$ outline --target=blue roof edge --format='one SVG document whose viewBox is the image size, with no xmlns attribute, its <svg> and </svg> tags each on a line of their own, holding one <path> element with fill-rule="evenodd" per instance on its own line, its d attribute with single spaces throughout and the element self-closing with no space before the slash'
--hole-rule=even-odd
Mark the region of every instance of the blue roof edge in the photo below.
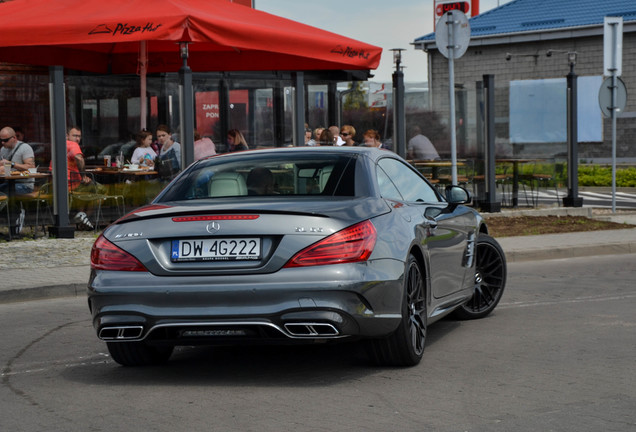
<svg viewBox="0 0 636 432">
<path fill-rule="evenodd" d="M 471 38 L 492 37 L 542 31 L 555 31 L 603 25 L 605 16 L 622 16 L 625 22 L 636 22 L 636 2 L 632 0 L 605 0 L 601 3 L 597 0 L 561 0 L 550 4 L 553 8 L 553 16 L 546 18 L 546 14 L 541 6 L 545 4 L 545 0 L 514 0 L 469 19 L 471 30 Z M 435 32 L 414 39 L 412 44 L 416 45 L 435 40 Z"/>
</svg>

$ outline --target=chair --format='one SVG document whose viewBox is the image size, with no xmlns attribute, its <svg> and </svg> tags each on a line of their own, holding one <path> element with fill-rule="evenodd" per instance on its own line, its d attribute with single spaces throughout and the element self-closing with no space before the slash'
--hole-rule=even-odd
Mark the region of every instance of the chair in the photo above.
<svg viewBox="0 0 636 432">
<path fill-rule="evenodd" d="M 507 173 L 508 167 L 506 166 L 502 166 L 495 172 L 495 188 L 502 191 L 497 193 L 501 199 L 501 205 L 504 206 L 511 205 L 509 198 L 510 193 L 511 179 L 511 175 Z M 485 175 L 482 174 L 473 176 L 473 192 L 476 196 L 475 186 L 479 183 L 485 183 L 486 180 Z"/>
<path fill-rule="evenodd" d="M 126 213 L 125 198 L 125 193 L 118 193 L 114 192 L 112 188 L 107 188 L 104 193 L 104 197 L 102 199 L 102 204 L 109 200 L 113 201 L 115 205 L 117 211 L 118 217 L 122 217 Z M 103 205 L 100 205 L 100 217 L 103 216 L 103 212 L 101 210 L 103 209 Z M 99 220 L 96 220 L 96 227 L 98 224 Z"/>
<path fill-rule="evenodd" d="M 558 205 L 560 203 L 559 198 L 558 187 L 556 179 L 556 162 L 554 158 L 533 162 L 531 172 L 520 175 L 520 184 L 522 184 L 526 195 L 526 202 L 528 205 L 528 200 L 526 186 L 529 186 L 530 190 L 530 195 L 533 207 L 538 206 L 540 189 L 542 187 L 548 188 L 551 183 L 554 184 L 557 203 Z"/>
<path fill-rule="evenodd" d="M 555 195 L 557 205 L 561 206 L 561 202 L 558 189 L 559 181 L 559 177 L 562 176 L 565 163 L 564 161 L 558 161 L 554 157 L 543 162 L 540 166 L 538 164 L 533 175 L 533 177 L 536 184 L 537 198 L 538 199 L 539 189 L 543 186 L 547 190 L 550 185 L 554 185 Z"/>
<path fill-rule="evenodd" d="M 40 185 L 36 184 L 34 187 L 34 191 L 30 193 L 17 195 L 16 198 L 21 204 L 29 204 L 35 202 L 36 206 L 36 213 L 35 222 L 33 226 L 33 235 L 34 239 L 37 238 L 37 232 L 40 222 L 40 207 L 43 206 L 47 214 L 49 223 L 53 224 L 54 221 L 51 209 L 51 204 L 53 199 L 52 188 L 52 184 L 47 182 Z M 42 229 L 45 233 L 45 224 L 42 222 Z"/>
<path fill-rule="evenodd" d="M 12 239 L 11 232 L 10 223 L 10 219 L 8 205 L 8 199 L 7 195 L 3 194 L 0 193 L 0 211 L 5 210 L 6 210 L 6 224 L 8 232 L 8 239 L 10 240 Z"/>
<path fill-rule="evenodd" d="M 84 183 L 71 188 L 69 195 L 69 208 L 72 208 L 74 201 L 86 203 L 91 203 L 95 208 L 95 221 L 94 228 L 97 232 L 103 215 L 102 208 L 103 202 L 110 200 L 114 200 L 116 204 L 118 213 L 121 218 L 125 211 L 125 205 L 124 196 L 119 194 L 109 194 L 106 187 L 96 182 L 92 173 L 82 173 L 83 176 L 87 176 L 91 179 L 91 183 Z M 68 180 L 73 187 L 72 183 L 78 180 Z M 121 201 L 121 209 L 118 203 Z"/>
<path fill-rule="evenodd" d="M 210 197 L 237 196 L 247 195 L 248 194 L 246 182 L 242 174 L 231 172 L 221 172 L 213 176 L 208 183 L 208 191 Z"/>
</svg>

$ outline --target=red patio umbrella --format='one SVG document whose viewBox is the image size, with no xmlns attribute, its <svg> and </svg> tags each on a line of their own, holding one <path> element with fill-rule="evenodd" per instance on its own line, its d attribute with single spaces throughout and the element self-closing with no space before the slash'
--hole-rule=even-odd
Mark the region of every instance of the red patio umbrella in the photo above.
<svg viewBox="0 0 636 432">
<path fill-rule="evenodd" d="M 329 70 L 366 70 L 378 68 L 381 52 L 380 48 L 224 0 L 110 0 L 106 2 L 93 0 L 15 0 L 0 4 L 2 23 L 0 30 L 0 61 L 41 66 L 61 66 L 70 69 L 107 74 L 124 74 L 149 72 L 206 71 Z M 52 71 L 53 105 L 60 108 L 52 111 L 54 129 L 54 178 L 58 237 L 66 236 L 65 228 L 68 223 L 68 209 L 66 205 L 65 168 L 62 105 L 63 94 L 60 73 Z M 184 160 L 187 164 L 191 157 L 193 121 L 191 96 L 182 98 Z M 189 52 L 186 69 L 180 54 L 180 42 L 188 42 Z M 187 73 L 183 72 L 184 94 L 192 91 L 191 85 L 185 85 Z M 142 81 L 142 108 L 145 94 Z"/>
<path fill-rule="evenodd" d="M 0 15 L 3 21 L 0 33 L 0 61 L 34 65 L 61 65 L 67 68 L 91 72 L 124 74 L 138 72 L 140 41 L 146 41 L 148 54 L 148 72 L 177 72 L 181 65 L 178 42 L 190 42 L 188 64 L 195 71 L 334 70 L 367 70 L 377 68 L 381 54 L 381 48 L 224 0 L 110 0 L 106 2 L 91 0 L 16 0 L 0 4 Z"/>
</svg>

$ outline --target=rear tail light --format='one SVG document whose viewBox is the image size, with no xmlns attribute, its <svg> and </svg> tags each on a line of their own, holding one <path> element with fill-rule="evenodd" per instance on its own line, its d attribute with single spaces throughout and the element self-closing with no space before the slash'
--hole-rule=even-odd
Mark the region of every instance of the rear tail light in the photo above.
<svg viewBox="0 0 636 432">
<path fill-rule="evenodd" d="M 100 235 L 94 244 L 91 250 L 91 268 L 99 270 L 120 271 L 147 271 L 143 264 L 130 254 L 114 244 L 101 235 Z"/>
<path fill-rule="evenodd" d="M 372 253 L 377 237 L 377 233 L 375 228 L 371 222 L 367 220 L 339 231 L 304 249 L 297 254 L 284 266 L 285 268 L 307 266 L 349 263 L 366 261 Z"/>
</svg>

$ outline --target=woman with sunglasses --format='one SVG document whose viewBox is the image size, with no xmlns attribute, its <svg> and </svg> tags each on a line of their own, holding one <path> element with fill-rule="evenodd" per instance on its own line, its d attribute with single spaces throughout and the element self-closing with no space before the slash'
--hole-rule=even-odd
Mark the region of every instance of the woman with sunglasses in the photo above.
<svg viewBox="0 0 636 432">
<path fill-rule="evenodd" d="M 353 137 L 355 136 L 356 132 L 354 127 L 350 125 L 343 125 L 340 132 L 340 136 L 342 137 L 345 146 L 355 146 L 358 144 L 354 141 Z"/>
</svg>

